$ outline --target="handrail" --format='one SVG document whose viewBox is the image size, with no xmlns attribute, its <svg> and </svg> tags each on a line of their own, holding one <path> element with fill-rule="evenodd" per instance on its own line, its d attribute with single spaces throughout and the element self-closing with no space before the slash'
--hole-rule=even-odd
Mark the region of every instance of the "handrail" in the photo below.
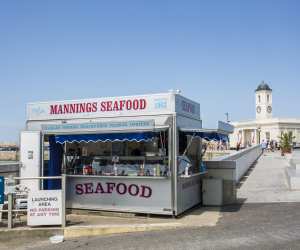
<svg viewBox="0 0 300 250">
<path fill-rule="evenodd" d="M 43 179 L 61 179 L 64 177 L 60 176 L 43 176 L 41 177 L 13 177 L 13 179 L 18 180 L 28 180 Z M 4 179 L 8 179 L 10 178 L 6 178 Z"/>
<path fill-rule="evenodd" d="M 250 151 L 254 150 L 261 147 L 261 145 L 257 145 L 241 150 L 229 155 L 217 157 L 211 160 L 212 161 L 233 161 L 241 157 L 246 154 Z"/>
</svg>

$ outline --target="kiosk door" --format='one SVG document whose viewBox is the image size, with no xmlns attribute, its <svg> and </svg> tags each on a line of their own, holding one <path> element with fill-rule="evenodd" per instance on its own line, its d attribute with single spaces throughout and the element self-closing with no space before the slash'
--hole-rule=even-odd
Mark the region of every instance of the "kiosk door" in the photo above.
<svg viewBox="0 0 300 250">
<path fill-rule="evenodd" d="M 22 131 L 20 138 L 20 160 L 22 164 L 20 171 L 20 177 L 38 177 L 42 175 L 40 175 L 42 154 L 41 153 L 41 135 L 40 131 Z M 21 184 L 25 186 L 31 190 L 40 190 L 39 180 L 21 180 Z"/>
</svg>

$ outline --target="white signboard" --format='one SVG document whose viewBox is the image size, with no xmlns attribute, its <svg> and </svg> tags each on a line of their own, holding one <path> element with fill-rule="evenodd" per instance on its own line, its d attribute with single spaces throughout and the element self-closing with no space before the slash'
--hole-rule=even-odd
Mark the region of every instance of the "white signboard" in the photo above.
<svg viewBox="0 0 300 250">
<path fill-rule="evenodd" d="M 30 226 L 51 225 L 62 225 L 62 190 L 40 190 L 38 191 L 30 192 L 28 196 L 27 220 L 27 224 Z"/>
<path fill-rule="evenodd" d="M 172 112 L 171 99 L 171 94 L 157 94 L 155 95 L 148 95 L 116 97 L 99 98 L 75 100 L 59 101 L 49 102 L 33 103 L 27 104 L 27 120 L 40 120 L 63 119 L 90 118 L 126 116 L 133 116 L 155 114 L 166 114 Z"/>
<path fill-rule="evenodd" d="M 88 209 L 97 210 L 119 211 L 142 212 L 147 213 L 168 214 L 172 214 L 171 189 L 171 182 L 169 178 L 163 178 L 159 179 L 153 178 L 145 178 L 115 177 L 104 177 L 72 176 L 68 176 L 68 183 L 66 193 L 66 208 Z"/>
<path fill-rule="evenodd" d="M 27 105 L 27 120 L 31 121 L 36 120 L 40 121 L 44 120 L 67 119 L 80 119 L 84 118 L 89 119 L 93 118 L 116 117 L 149 115 L 166 114 L 171 114 L 176 112 L 198 119 L 200 118 L 200 105 L 188 99 L 173 93 L 165 93 L 163 94 L 142 95 L 134 96 L 112 97 L 75 100 L 59 101 L 49 102 L 31 103 Z"/>
</svg>

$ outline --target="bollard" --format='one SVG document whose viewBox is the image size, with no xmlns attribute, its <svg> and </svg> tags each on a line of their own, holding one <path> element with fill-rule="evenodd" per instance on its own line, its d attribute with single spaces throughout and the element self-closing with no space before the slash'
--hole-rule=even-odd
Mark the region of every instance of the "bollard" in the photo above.
<svg viewBox="0 0 300 250">
<path fill-rule="evenodd" d="M 12 212 L 13 208 L 13 195 L 14 194 L 10 193 L 8 195 L 8 229 L 12 229 L 13 227 L 13 216 Z"/>
</svg>

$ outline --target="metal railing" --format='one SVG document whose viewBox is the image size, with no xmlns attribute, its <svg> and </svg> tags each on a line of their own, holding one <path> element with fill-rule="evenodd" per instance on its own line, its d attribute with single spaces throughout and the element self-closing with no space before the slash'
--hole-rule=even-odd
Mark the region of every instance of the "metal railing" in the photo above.
<svg viewBox="0 0 300 250">
<path fill-rule="evenodd" d="M 14 181 L 21 180 L 48 180 L 50 179 L 61 180 L 61 185 L 62 195 L 61 200 L 62 198 L 62 222 L 61 226 L 64 228 L 66 225 L 66 208 L 65 204 L 66 198 L 66 175 L 62 173 L 62 176 L 58 176 L 38 177 L 19 177 L 5 178 L 6 181 L 10 179 L 13 179 Z M 14 200 L 13 197 L 14 193 L 8 193 L 7 196 L 8 205 L 8 209 L 4 210 L 0 210 L 1 217 L 0 219 L 2 219 L 2 213 L 6 213 L 8 214 L 7 219 L 8 219 L 7 228 L 12 229 L 14 224 L 13 221 L 13 213 L 23 212 L 28 213 L 27 209 L 13 209 L 14 204 Z"/>
</svg>

